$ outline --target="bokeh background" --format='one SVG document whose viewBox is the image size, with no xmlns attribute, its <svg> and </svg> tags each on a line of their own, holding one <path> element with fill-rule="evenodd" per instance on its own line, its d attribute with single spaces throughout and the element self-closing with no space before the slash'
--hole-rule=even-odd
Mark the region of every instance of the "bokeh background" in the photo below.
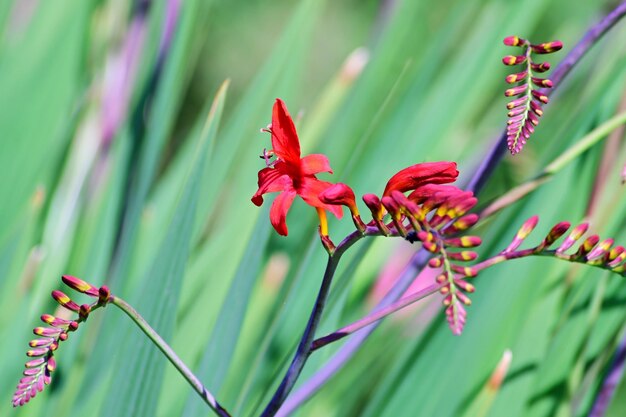
<svg viewBox="0 0 626 417">
<path fill-rule="evenodd" d="M 23 369 L 24 353 L 40 314 L 57 311 L 48 293 L 61 286 L 60 274 L 73 274 L 129 300 L 164 337 L 235 416 L 257 416 L 275 388 L 303 330 L 321 279 L 326 257 L 316 234 L 316 212 L 297 201 L 288 215 L 289 237 L 279 237 L 268 223 L 268 204 L 259 209 L 250 202 L 263 161 L 257 158 L 271 142 L 259 129 L 269 124 L 274 98 L 283 97 L 296 120 L 304 153 L 327 153 L 335 173 L 322 179 L 349 183 L 357 194 L 381 193 L 388 178 L 402 168 L 423 161 L 450 160 L 459 162 L 462 183 L 470 177 L 504 127 L 506 118 L 502 56 L 512 52 L 501 41 L 513 33 L 538 42 L 560 39 L 565 49 L 547 59 L 556 65 L 591 26 L 618 4 L 614 1 L 528 0 L 384 0 L 298 1 L 276 0 L 5 0 L 0 3 L 0 363 L 0 414 L 20 416 L 202 416 L 211 414 L 174 369 L 118 310 L 99 311 L 59 348 L 53 382 L 26 407 L 10 411 L 10 397 Z M 626 284 L 604 271 L 541 259 L 526 259 L 495 267 L 473 281 L 477 288 L 464 334 L 455 338 L 447 328 L 438 295 L 385 321 L 353 357 L 296 415 L 303 416 L 587 416 L 625 330 Z M 553 97 L 536 132 L 521 155 L 505 158 L 479 197 L 482 205 L 530 178 L 589 131 L 625 108 L 626 22 L 621 22 L 586 55 Z M 625 195 L 618 174 L 626 159 L 623 134 L 614 136 L 611 165 L 603 163 L 604 144 L 593 147 L 532 194 L 499 213 L 479 228 L 485 256 L 503 249 L 526 218 L 537 213 L 542 219 L 532 239 L 539 240 L 557 221 L 590 219 L 593 231 L 625 243 Z M 321 327 L 325 334 L 365 315 L 386 292 L 415 249 L 408 243 L 379 238 L 358 244 L 342 262 Z M 302 376 L 303 384 L 328 362 L 344 342 L 314 353 Z M 503 386 L 491 390 L 488 379 L 507 349 L 513 355 Z M 626 414 L 626 384 L 621 383 L 606 416 Z M 338 241 L 354 228 L 349 220 L 331 220 L 331 237 Z M 609 170 L 600 187 L 593 183 L 602 164 Z"/>
</svg>

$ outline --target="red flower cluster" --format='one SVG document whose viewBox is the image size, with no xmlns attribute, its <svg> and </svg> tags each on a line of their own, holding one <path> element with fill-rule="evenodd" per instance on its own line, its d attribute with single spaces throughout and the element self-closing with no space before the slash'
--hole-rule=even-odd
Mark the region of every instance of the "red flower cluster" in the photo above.
<svg viewBox="0 0 626 417">
<path fill-rule="evenodd" d="M 364 194 L 363 200 L 372 213 L 372 219 L 367 225 L 362 221 L 356 204 L 354 191 L 347 185 L 342 183 L 333 184 L 318 180 L 314 174 L 331 171 L 327 157 L 323 155 L 310 155 L 301 159 L 299 142 L 293 122 L 281 100 L 277 99 L 274 108 L 272 122 L 268 129 L 272 136 L 273 151 L 263 153 L 267 164 L 258 174 L 259 189 L 251 199 L 259 207 L 263 202 L 263 194 L 270 192 L 281 192 L 271 207 L 270 218 L 272 224 L 279 234 L 287 236 L 286 214 L 295 197 L 300 196 L 307 203 L 316 208 L 320 217 L 320 232 L 323 244 L 332 256 L 336 248 L 328 236 L 325 211 L 330 211 L 338 217 L 342 215 L 341 206 L 348 207 L 357 230 L 362 234 L 376 234 L 402 236 L 413 242 L 419 240 L 424 248 L 435 255 L 436 267 L 446 266 L 438 278 L 444 299 L 448 321 L 455 335 L 461 333 L 465 320 L 465 310 L 463 306 L 471 302 L 465 293 L 473 292 L 473 286 L 464 280 L 475 275 L 471 268 L 455 265 L 456 262 L 465 262 L 477 258 L 474 252 L 456 249 L 478 246 L 481 242 L 478 237 L 456 237 L 457 233 L 464 231 L 478 221 L 478 215 L 465 215 L 477 202 L 472 193 L 447 184 L 454 182 L 459 174 L 455 163 L 444 161 L 417 164 L 404 169 L 392 176 L 386 185 L 381 198 L 374 194 Z M 390 223 L 385 223 L 386 213 L 390 218 Z M 270 162 L 271 156 L 276 156 L 276 161 Z"/>
<path fill-rule="evenodd" d="M 287 236 L 286 215 L 295 197 L 299 196 L 309 205 L 316 208 L 320 217 L 321 234 L 326 237 L 327 231 L 325 212 L 327 209 L 338 218 L 342 217 L 341 204 L 349 208 L 358 227 L 362 229 L 363 225 L 360 220 L 354 193 L 350 187 L 342 183 L 334 184 L 319 180 L 315 175 L 324 172 L 332 173 L 328 158 L 322 154 L 315 154 L 301 157 L 300 144 L 293 121 L 287 110 L 285 103 L 277 98 L 273 108 L 272 122 L 266 130 L 271 132 L 272 150 L 263 152 L 267 166 L 258 172 L 258 189 L 252 198 L 252 202 L 259 207 L 263 204 L 263 194 L 280 191 L 273 203 L 270 212 L 270 220 L 277 233 Z M 389 180 L 383 193 L 384 198 L 394 191 L 416 191 L 428 184 L 441 184 L 454 182 L 458 175 L 455 162 L 433 162 L 414 165 L 400 171 Z M 365 198 L 367 205 L 370 198 L 367 194 Z M 273 156 L 277 158 L 270 162 Z"/>
</svg>

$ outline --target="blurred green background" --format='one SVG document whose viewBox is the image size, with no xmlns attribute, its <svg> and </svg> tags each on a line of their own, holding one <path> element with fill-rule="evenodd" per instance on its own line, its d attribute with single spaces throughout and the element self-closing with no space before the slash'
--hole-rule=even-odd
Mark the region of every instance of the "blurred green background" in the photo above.
<svg viewBox="0 0 626 417">
<path fill-rule="evenodd" d="M 618 4 L 614 1 L 510 0 L 388 1 L 186 0 L 151 1 L 95 0 L 6 0 L 0 3 L 0 296 L 0 386 L 2 415 L 198 416 L 211 414 L 178 374 L 120 312 L 110 308 L 95 314 L 59 348 L 52 384 L 25 407 L 10 411 L 10 397 L 23 369 L 24 353 L 40 314 L 56 312 L 49 291 L 61 287 L 60 274 L 72 274 L 97 285 L 108 284 L 113 292 L 132 303 L 176 350 L 231 413 L 237 416 L 257 416 L 279 381 L 305 325 L 323 273 L 326 255 L 317 238 L 315 212 L 298 200 L 288 215 L 289 237 L 279 237 L 268 223 L 268 204 L 259 209 L 250 202 L 263 161 L 257 157 L 270 145 L 269 135 L 258 131 L 269 123 L 274 98 L 283 97 L 296 121 L 304 153 L 327 153 L 335 173 L 322 179 L 349 183 L 357 194 L 381 193 L 388 178 L 403 167 L 423 161 L 455 160 L 465 182 L 503 128 L 506 120 L 502 56 L 511 53 L 501 39 L 514 33 L 536 42 L 560 39 L 565 49 L 547 58 L 555 66 L 591 26 Z M 626 288 L 621 279 L 602 271 L 543 259 L 525 259 L 492 268 L 473 281 L 477 288 L 464 334 L 455 338 L 446 326 L 437 295 L 408 314 L 387 319 L 346 366 L 295 414 L 301 416 L 587 416 L 624 329 Z M 540 124 L 521 156 L 506 157 L 479 198 L 483 204 L 526 180 L 588 132 L 625 106 L 626 23 L 621 22 L 582 60 L 553 97 Z M 527 217 L 538 213 L 542 221 L 530 239 L 537 242 L 557 221 L 590 219 L 594 232 L 626 243 L 625 196 L 617 175 L 626 160 L 623 134 L 615 139 L 617 152 L 593 210 L 586 209 L 604 150 L 602 144 L 586 152 L 540 189 L 493 217 L 477 231 L 485 240 L 480 252 L 487 256 L 504 248 Z M 382 272 L 401 269 L 414 248 L 407 243 L 383 238 L 358 244 L 342 261 L 320 331 L 327 333 L 365 315 L 390 284 Z M 483 387 L 507 348 L 513 355 L 505 383 L 497 393 Z M 341 341 L 313 355 L 302 376 L 303 384 L 345 343 Z M 626 384 L 621 384 L 606 416 L 626 414 Z M 353 229 L 349 219 L 331 219 L 330 234 L 336 242 Z"/>
</svg>

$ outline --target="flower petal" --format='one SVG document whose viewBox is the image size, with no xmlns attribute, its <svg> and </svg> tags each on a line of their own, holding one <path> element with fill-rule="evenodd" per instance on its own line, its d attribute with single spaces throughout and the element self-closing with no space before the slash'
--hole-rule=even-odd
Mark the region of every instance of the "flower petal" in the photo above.
<svg viewBox="0 0 626 417">
<path fill-rule="evenodd" d="M 319 195 L 334 184 L 319 180 L 313 176 L 307 176 L 302 178 L 300 186 L 297 191 L 304 201 L 311 206 L 321 208 L 329 211 L 334 214 L 337 218 L 341 218 L 343 214 L 342 206 L 325 204 L 319 199 Z"/>
<path fill-rule="evenodd" d="M 273 108 L 272 122 L 271 127 L 272 136 L 271 137 L 273 150 L 279 158 L 291 164 L 300 164 L 300 145 L 295 126 L 291 117 L 288 112 L 285 104 L 282 100 L 277 98 Z"/>
<path fill-rule="evenodd" d="M 286 223 L 286 215 L 293 201 L 297 194 L 294 189 L 280 193 L 272 204 L 270 211 L 270 219 L 271 223 L 275 229 L 280 235 L 287 236 L 288 234 L 288 229 Z"/>
<path fill-rule="evenodd" d="M 312 175 L 323 172 L 328 172 L 332 174 L 332 170 L 327 156 L 322 154 L 312 154 L 306 156 L 301 159 L 301 169 L 303 175 Z"/>
<path fill-rule="evenodd" d="M 414 190 L 426 184 L 440 184 L 454 182 L 458 176 L 458 172 L 456 168 L 456 163 L 452 162 L 443 161 L 441 162 L 434 162 L 418 164 L 411 166 L 400 171 L 389 180 L 384 191 L 383 196 L 387 196 L 394 190 L 405 192 L 410 190 Z"/>
<path fill-rule="evenodd" d="M 259 187 L 257 191 L 253 196 L 251 200 L 256 206 L 261 206 L 263 202 L 263 194 L 291 189 L 293 189 L 292 181 L 289 175 L 284 170 L 284 164 L 278 162 L 274 168 L 267 167 L 258 172 L 258 185 Z"/>
<path fill-rule="evenodd" d="M 441 197 L 448 196 L 450 197 L 458 194 L 463 191 L 457 187 L 449 185 L 429 184 L 425 185 L 417 188 L 412 192 L 408 196 L 409 200 L 416 202 L 417 204 L 421 204 L 430 198 L 437 194 Z"/>
</svg>

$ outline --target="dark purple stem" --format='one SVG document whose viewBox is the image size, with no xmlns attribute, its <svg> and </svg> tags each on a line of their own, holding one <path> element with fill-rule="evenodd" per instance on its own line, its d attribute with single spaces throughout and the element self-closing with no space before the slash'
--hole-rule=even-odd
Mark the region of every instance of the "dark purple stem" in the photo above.
<svg viewBox="0 0 626 417">
<path fill-rule="evenodd" d="M 315 304 L 304 332 L 299 343 L 296 353 L 279 387 L 266 407 L 262 414 L 262 417 L 269 417 L 274 416 L 293 387 L 311 353 L 310 347 L 315 335 L 327 297 L 335 270 L 339 259 L 330 255 L 321 286 Z"/>
<path fill-rule="evenodd" d="M 295 384 L 308 358 L 312 352 L 311 346 L 324 309 L 332 280 L 341 257 L 345 251 L 365 235 L 379 235 L 380 231 L 376 228 L 368 227 L 363 235 L 357 231 L 349 235 L 338 245 L 333 254 L 329 256 L 322 283 L 315 304 L 304 332 L 300 340 L 296 353 L 277 390 L 261 415 L 263 417 L 270 417 L 276 414 Z"/>
<path fill-rule="evenodd" d="M 434 284 L 400 299 L 394 303 L 386 307 L 380 309 L 359 320 L 325 336 L 319 338 L 313 341 L 311 347 L 311 351 L 314 351 L 343 338 L 371 324 L 376 322 L 389 315 L 405 307 L 429 296 L 435 293 L 448 283 Z"/>
<path fill-rule="evenodd" d="M 544 94 L 549 96 L 556 89 L 571 70 L 597 41 L 621 19 L 626 13 L 626 1 L 624 1 L 587 32 L 579 42 L 560 63 L 556 68 L 550 78 L 554 85 L 552 89 L 542 90 Z M 467 187 L 468 190 L 478 194 L 503 157 L 507 150 L 506 142 L 507 138 L 507 133 L 505 129 L 496 143 L 490 150 L 470 181 Z"/>
<path fill-rule="evenodd" d="M 626 334 L 620 342 L 610 366 L 609 371 L 605 378 L 588 417 L 602 417 L 605 415 L 608 408 L 615 393 L 617 387 L 622 379 L 626 362 Z"/>
<path fill-rule="evenodd" d="M 378 321 L 364 328 L 358 333 L 353 335 L 346 343 L 325 365 L 325 366 L 314 375 L 300 388 L 288 398 L 284 405 L 278 411 L 277 416 L 284 417 L 288 415 L 304 402 L 318 391 L 324 384 L 330 378 L 350 359 L 374 330 L 382 323 Z M 394 286 L 378 304 L 374 311 L 377 311 L 390 305 L 401 297 L 408 288 L 415 278 L 416 271 L 421 270 L 426 264 L 431 254 L 423 249 L 416 253 L 401 274 L 397 282 Z"/>
</svg>

